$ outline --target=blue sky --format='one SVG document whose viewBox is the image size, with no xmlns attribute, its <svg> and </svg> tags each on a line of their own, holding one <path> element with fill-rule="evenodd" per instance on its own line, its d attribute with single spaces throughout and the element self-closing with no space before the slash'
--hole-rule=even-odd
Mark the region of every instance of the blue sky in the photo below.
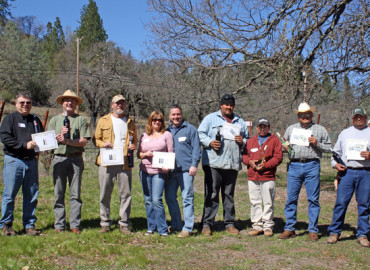
<svg viewBox="0 0 370 270">
<path fill-rule="evenodd" d="M 139 60 L 145 60 L 145 41 L 149 41 L 149 33 L 144 26 L 151 18 L 154 14 L 148 11 L 146 0 L 95 0 L 100 15 L 103 21 L 103 25 L 108 35 L 108 39 L 115 42 L 126 51 L 131 50 L 133 56 Z M 14 17 L 29 16 L 35 16 L 39 22 L 45 25 L 49 22 L 55 23 L 56 17 L 60 17 L 62 25 L 65 30 L 68 25 L 71 31 L 75 30 L 79 26 L 80 13 L 83 6 L 88 4 L 89 0 L 15 0 L 12 4 L 11 12 Z"/>
</svg>

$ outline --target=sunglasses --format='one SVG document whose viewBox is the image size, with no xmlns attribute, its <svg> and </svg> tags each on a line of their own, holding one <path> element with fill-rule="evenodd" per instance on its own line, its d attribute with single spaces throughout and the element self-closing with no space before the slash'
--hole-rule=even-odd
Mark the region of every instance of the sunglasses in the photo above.
<svg viewBox="0 0 370 270">
<path fill-rule="evenodd" d="M 153 117 L 152 122 L 161 122 L 162 124 L 163 120 L 162 119 L 154 118 Z"/>
<path fill-rule="evenodd" d="M 29 105 L 31 104 L 31 101 L 22 101 L 18 102 L 19 104 L 24 105 L 24 104 Z"/>
<path fill-rule="evenodd" d="M 300 118 L 307 118 L 311 117 L 311 113 L 299 113 L 298 116 Z"/>
</svg>

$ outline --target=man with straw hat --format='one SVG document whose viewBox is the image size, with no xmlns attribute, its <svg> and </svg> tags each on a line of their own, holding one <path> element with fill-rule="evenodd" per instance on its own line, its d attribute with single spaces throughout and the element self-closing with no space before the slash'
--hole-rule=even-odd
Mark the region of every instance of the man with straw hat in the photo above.
<svg viewBox="0 0 370 270">
<path fill-rule="evenodd" d="M 54 130 L 57 135 L 58 147 L 54 152 L 53 167 L 53 176 L 55 200 L 54 206 L 55 222 L 55 232 L 64 232 L 66 225 L 65 202 L 65 196 L 67 180 L 70 188 L 70 228 L 73 233 L 80 234 L 81 211 L 82 203 L 80 194 L 81 190 L 81 183 L 84 164 L 82 154 L 87 141 L 90 137 L 89 127 L 84 117 L 75 113 L 76 106 L 82 104 L 82 99 L 70 90 L 66 90 L 63 95 L 57 97 L 56 102 L 62 105 L 63 113 L 53 117 L 48 126 L 48 130 Z M 68 118 L 69 127 L 66 127 L 64 123 Z"/>
<path fill-rule="evenodd" d="M 295 231 L 295 227 L 297 219 L 297 207 L 299 194 L 303 183 L 305 184 L 307 199 L 309 204 L 308 208 L 309 226 L 308 224 L 309 238 L 312 241 L 318 241 L 318 221 L 320 210 L 319 200 L 320 186 L 320 160 L 323 152 L 330 152 L 331 142 L 330 138 L 326 130 L 323 126 L 316 124 L 312 122 L 313 114 L 316 108 L 311 108 L 306 102 L 302 102 L 299 106 L 296 112 L 299 122 L 288 127 L 284 136 L 286 140 L 288 140 L 294 151 L 294 156 L 290 156 L 290 161 L 288 165 L 287 182 L 287 200 L 284 211 L 286 218 L 286 224 L 283 233 L 279 235 L 278 239 L 288 239 L 296 236 Z"/>
</svg>

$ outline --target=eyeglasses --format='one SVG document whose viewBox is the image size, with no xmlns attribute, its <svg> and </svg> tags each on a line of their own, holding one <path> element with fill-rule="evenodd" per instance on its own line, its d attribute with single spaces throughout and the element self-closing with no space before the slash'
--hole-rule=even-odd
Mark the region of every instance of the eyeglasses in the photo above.
<svg viewBox="0 0 370 270">
<path fill-rule="evenodd" d="M 19 104 L 24 105 L 24 104 L 29 105 L 31 104 L 31 101 L 22 101 L 18 102 Z"/>
<path fill-rule="evenodd" d="M 311 112 L 307 113 L 299 113 L 298 116 L 300 118 L 307 118 L 311 117 Z"/>
<path fill-rule="evenodd" d="M 162 119 L 154 118 L 153 117 L 152 122 L 161 122 L 162 124 L 163 120 Z"/>
</svg>

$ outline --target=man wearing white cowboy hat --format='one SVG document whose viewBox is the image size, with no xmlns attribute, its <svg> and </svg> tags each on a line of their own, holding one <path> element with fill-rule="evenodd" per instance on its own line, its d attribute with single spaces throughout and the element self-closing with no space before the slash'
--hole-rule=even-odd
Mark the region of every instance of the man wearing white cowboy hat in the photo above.
<svg viewBox="0 0 370 270">
<path fill-rule="evenodd" d="M 78 115 L 75 112 L 76 107 L 82 103 L 82 99 L 70 90 L 66 90 L 63 95 L 57 97 L 56 102 L 62 105 L 63 113 L 53 117 L 48 126 L 48 130 L 54 130 L 57 135 L 58 147 L 54 152 L 53 167 L 53 176 L 55 200 L 54 206 L 55 222 L 55 232 L 63 232 L 66 226 L 65 199 L 66 186 L 68 181 L 70 189 L 70 228 L 73 233 L 80 234 L 81 211 L 82 203 L 80 194 L 81 190 L 81 183 L 84 164 L 82 154 L 87 141 L 90 137 L 89 127 L 84 117 Z M 64 125 L 64 121 L 67 116 L 70 123 L 68 128 Z"/>
<path fill-rule="evenodd" d="M 287 200 L 284 211 L 286 218 L 286 224 L 283 233 L 279 235 L 278 239 L 288 239 L 296 236 L 295 232 L 298 198 L 303 182 L 305 185 L 309 205 L 308 210 L 309 223 L 308 227 L 310 240 L 314 241 L 318 241 L 318 221 L 320 210 L 319 200 L 320 186 L 320 160 L 323 152 L 330 152 L 331 142 L 330 138 L 326 130 L 323 126 L 316 124 L 312 122 L 313 114 L 316 108 L 311 108 L 307 103 L 303 102 L 299 106 L 296 112 L 299 122 L 288 127 L 284 135 L 285 139 L 289 141 L 294 151 L 294 156 L 290 156 L 290 163 L 288 164 L 287 185 Z"/>
</svg>

